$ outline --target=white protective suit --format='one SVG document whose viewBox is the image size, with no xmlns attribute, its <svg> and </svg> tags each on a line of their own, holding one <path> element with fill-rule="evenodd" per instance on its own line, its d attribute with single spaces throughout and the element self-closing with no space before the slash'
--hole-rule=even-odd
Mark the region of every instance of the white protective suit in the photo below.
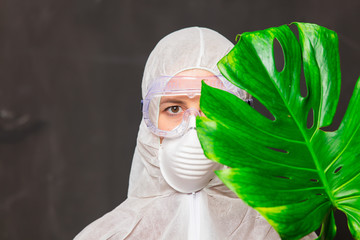
<svg viewBox="0 0 360 240">
<path fill-rule="evenodd" d="M 259 213 L 249 207 L 224 185 L 217 177 L 213 178 L 205 188 L 195 194 L 188 194 L 180 193 L 169 186 L 162 176 L 159 166 L 158 154 L 160 145 L 159 137 L 153 134 L 142 121 L 140 127 L 131 170 L 128 194 L 128 198 L 119 206 L 85 228 L 75 239 L 80 240 L 134 239 L 167 240 L 209 240 L 240 239 L 249 240 L 256 239 L 261 240 L 280 239 L 276 232 Z M 160 76 L 172 76 L 184 70 L 197 68 L 207 70 L 216 75 L 220 74 L 216 65 L 219 60 L 231 50 L 234 45 L 217 32 L 204 28 L 193 27 L 180 30 L 168 35 L 160 41 L 150 55 L 145 68 L 142 84 L 142 96 L 145 97 L 152 82 Z"/>
</svg>

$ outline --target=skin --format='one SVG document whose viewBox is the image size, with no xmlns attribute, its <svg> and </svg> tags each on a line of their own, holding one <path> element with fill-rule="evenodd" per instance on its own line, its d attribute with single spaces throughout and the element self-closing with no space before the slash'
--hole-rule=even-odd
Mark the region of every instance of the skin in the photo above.
<svg viewBox="0 0 360 240">
<path fill-rule="evenodd" d="M 204 116 L 200 109 L 199 103 L 200 99 L 200 95 L 196 95 L 191 97 L 184 95 L 178 96 L 163 96 L 160 101 L 159 111 L 158 126 L 159 129 L 168 131 L 173 129 L 180 124 L 182 120 L 183 114 L 187 109 L 192 108 L 197 110 L 201 116 Z M 201 78 L 212 77 L 215 75 L 210 72 L 205 70 L 199 69 L 192 69 L 190 70 L 186 70 L 181 72 L 175 76 L 199 77 L 197 81 L 201 82 Z M 161 143 L 163 138 L 160 138 Z M 200 84 L 195 82 L 194 82 L 194 84 Z"/>
</svg>

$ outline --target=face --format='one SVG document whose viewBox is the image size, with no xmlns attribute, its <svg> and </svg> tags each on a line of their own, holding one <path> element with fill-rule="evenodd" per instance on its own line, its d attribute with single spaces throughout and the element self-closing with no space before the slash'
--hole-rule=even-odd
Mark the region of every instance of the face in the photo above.
<svg viewBox="0 0 360 240">
<path fill-rule="evenodd" d="M 170 131 L 179 125 L 182 121 L 184 112 L 190 108 L 196 109 L 203 116 L 199 106 L 200 94 L 195 95 L 185 95 L 169 96 L 165 96 L 161 97 L 159 109 L 158 128 L 162 130 Z M 196 69 L 192 69 L 181 72 L 175 76 L 179 77 L 183 76 L 192 77 L 200 77 L 195 80 L 191 82 L 191 86 L 199 88 L 201 85 L 201 80 L 202 78 L 206 79 L 208 77 L 214 77 L 214 75 L 206 70 Z M 169 84 L 175 84 L 178 86 L 182 86 L 183 82 L 172 82 L 175 81 L 181 81 L 181 78 L 174 78 L 169 81 Z M 216 79 L 212 81 L 218 81 L 221 83 L 220 79 L 216 78 Z M 186 89 L 190 86 L 183 86 L 183 89 Z"/>
</svg>

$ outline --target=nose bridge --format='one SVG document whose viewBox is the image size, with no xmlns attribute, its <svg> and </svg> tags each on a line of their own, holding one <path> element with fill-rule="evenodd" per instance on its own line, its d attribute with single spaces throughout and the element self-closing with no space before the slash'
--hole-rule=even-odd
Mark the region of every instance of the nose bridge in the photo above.
<svg viewBox="0 0 360 240">
<path fill-rule="evenodd" d="M 188 130 L 192 129 L 196 129 L 196 117 L 201 115 L 199 111 L 195 108 L 190 108 L 185 111 L 185 113 L 186 117 L 185 117 L 188 122 Z"/>
<path fill-rule="evenodd" d="M 196 117 L 196 116 L 200 116 L 200 111 L 197 109 L 193 107 L 190 108 L 186 110 L 186 111 L 188 115 L 188 116 L 192 115 Z"/>
</svg>

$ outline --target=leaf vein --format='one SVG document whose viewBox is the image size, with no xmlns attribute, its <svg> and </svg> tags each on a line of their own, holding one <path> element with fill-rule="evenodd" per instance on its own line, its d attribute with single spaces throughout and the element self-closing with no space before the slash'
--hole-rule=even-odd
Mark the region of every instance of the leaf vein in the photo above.
<svg viewBox="0 0 360 240">
<path fill-rule="evenodd" d="M 324 171 L 326 173 L 329 169 L 342 155 L 348 147 L 354 138 L 354 137 L 360 128 L 360 124 L 359 123 L 354 132 L 353 133 L 350 138 L 347 142 L 347 143 L 343 149 L 342 150 L 327 167 Z"/>
<path fill-rule="evenodd" d="M 342 189 L 344 187 L 352 182 L 357 178 L 360 176 L 360 172 L 357 174 L 352 178 L 348 181 L 338 187 L 334 190 L 333 189 L 333 193 L 335 193 Z"/>
<path fill-rule="evenodd" d="M 352 196 L 339 199 L 337 202 L 338 203 L 340 203 L 347 200 L 358 198 L 360 198 L 360 195 L 356 195 Z"/>
</svg>

